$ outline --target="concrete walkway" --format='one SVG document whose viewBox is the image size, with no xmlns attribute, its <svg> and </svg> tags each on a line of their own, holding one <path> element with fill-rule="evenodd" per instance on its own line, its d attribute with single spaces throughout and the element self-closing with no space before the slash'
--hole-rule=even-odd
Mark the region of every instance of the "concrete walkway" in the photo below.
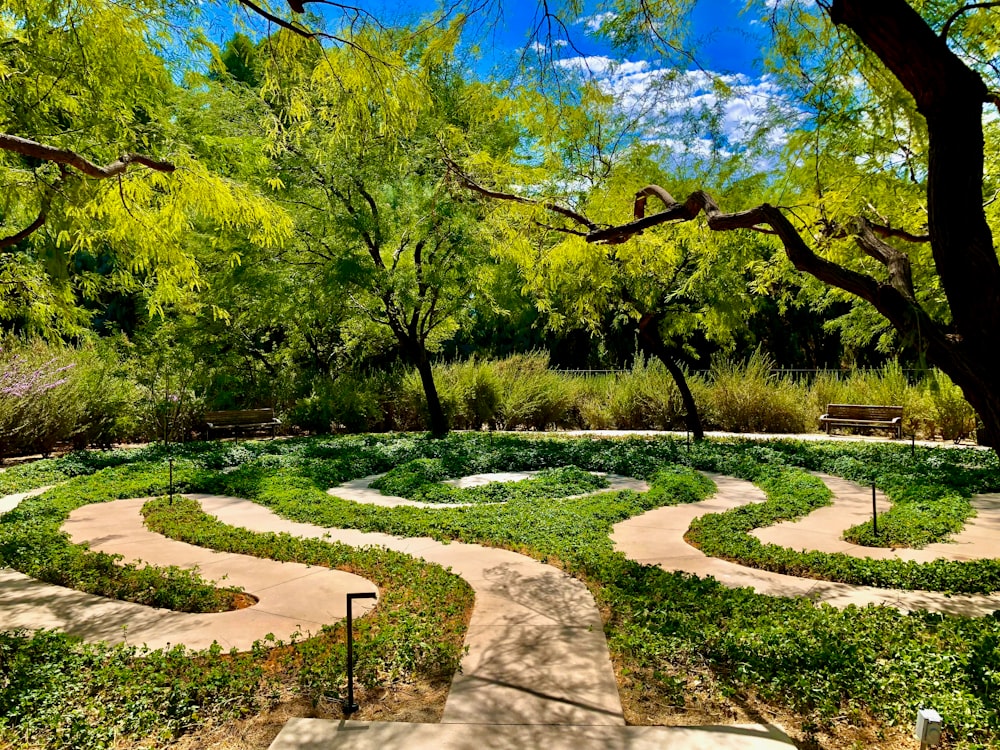
<svg viewBox="0 0 1000 750">
<path fill-rule="evenodd" d="M 189 614 L 123 602 L 44 583 L 8 569 L 0 569 L 0 629 L 59 629 L 91 642 L 129 643 L 155 649 L 182 644 L 192 649 L 204 649 L 217 642 L 225 649 L 249 650 L 254 643 L 270 634 L 287 642 L 295 633 L 317 633 L 322 626 L 346 617 L 346 592 L 378 591 L 370 581 L 346 572 L 214 551 L 168 539 L 145 529 L 140 511 L 145 498 L 84 506 L 72 512 L 63 529 L 74 543 L 88 543 L 92 550 L 124 555 L 125 560 L 198 569 L 205 578 L 219 581 L 220 585 L 240 587 L 257 598 L 259 603 L 245 609 L 209 614 Z M 369 599 L 355 603 L 358 614 L 375 605 Z"/>
<path fill-rule="evenodd" d="M 289 721 L 271 746 L 271 750 L 298 750 L 347 747 L 357 750 L 384 750 L 385 746 L 422 749 L 548 747 L 559 749 L 608 748 L 696 750 L 714 748 L 744 748 L 748 750 L 775 750 L 792 746 L 781 730 L 763 725 L 683 728 L 667 727 L 626 727 L 599 612 L 589 590 L 579 581 L 553 567 L 510 551 L 456 542 L 445 544 L 429 538 L 407 538 L 343 529 L 327 529 L 280 518 L 266 508 L 242 499 L 190 494 L 210 514 L 229 525 L 261 531 L 283 532 L 303 537 L 324 538 L 354 546 L 377 545 L 410 554 L 447 567 L 465 579 L 476 592 L 476 603 L 465 642 L 468 652 L 454 677 L 440 726 L 297 719 Z"/>
<path fill-rule="evenodd" d="M 800 596 L 842 608 L 851 605 L 864 606 L 870 604 L 891 606 L 904 611 L 921 610 L 974 617 L 987 615 L 1000 608 L 1000 594 L 984 595 L 949 595 L 937 592 L 895 590 L 802 578 L 752 568 L 706 555 L 685 542 L 684 535 L 694 519 L 707 513 L 719 513 L 745 504 L 764 501 L 764 494 L 749 482 L 726 476 L 710 475 L 719 487 L 715 496 L 699 503 L 662 507 L 620 522 L 613 527 L 612 538 L 617 548 L 636 562 L 657 565 L 668 570 L 713 577 L 731 588 L 750 587 L 762 594 L 793 597 Z M 781 546 L 795 546 L 795 532 L 790 530 Z"/>
<path fill-rule="evenodd" d="M 371 487 L 371 483 L 386 474 L 382 473 L 352 480 L 327 490 L 330 495 L 348 501 L 385 507 L 414 507 L 432 509 L 471 507 L 486 505 L 497 505 L 503 503 L 436 503 L 411 500 L 396 496 L 384 495 L 377 489 Z M 539 471 L 525 471 L 521 472 L 497 472 L 472 475 L 442 482 L 460 488 L 481 486 L 493 482 L 517 482 L 537 475 Z M 560 499 L 571 499 L 589 495 L 628 489 L 645 493 L 649 488 L 648 483 L 638 479 L 599 472 L 592 472 L 607 479 L 610 486 L 589 492 Z"/>
<path fill-rule="evenodd" d="M 501 726 L 474 724 L 425 724 L 323 720 L 295 718 L 288 721 L 282 731 L 270 746 L 270 750 L 386 750 L 390 749 L 421 750 L 787 750 L 795 747 L 782 731 L 773 726 L 751 725 L 704 726 L 692 727 L 614 726 L 512 724 Z"/>
<path fill-rule="evenodd" d="M 805 517 L 754 530 L 752 534 L 764 542 L 806 551 L 837 552 L 861 558 L 910 560 L 918 562 L 928 562 L 938 559 L 960 560 L 965 561 L 1000 557 L 1000 493 L 976 495 L 970 502 L 977 515 L 967 521 L 962 531 L 953 535 L 948 542 L 930 544 L 921 549 L 868 547 L 857 545 L 842 539 L 842 531 L 871 519 L 872 507 L 872 489 L 835 476 L 818 474 L 833 492 L 832 505 L 816 509 Z M 882 492 L 876 492 L 876 506 L 879 514 L 887 511 L 891 505 Z"/>
<path fill-rule="evenodd" d="M 405 538 L 345 529 L 329 529 L 283 519 L 264 507 L 243 499 L 203 495 L 188 495 L 201 503 L 203 510 L 229 525 L 257 531 L 285 532 L 300 537 L 328 539 L 354 546 L 374 545 L 403 552 L 443 566 L 465 579 L 475 590 L 476 604 L 465 640 L 468 651 L 453 682 L 442 719 L 443 723 L 625 725 L 599 611 L 585 585 L 558 569 L 506 550 L 456 542 L 445 544 L 429 538 Z"/>
</svg>

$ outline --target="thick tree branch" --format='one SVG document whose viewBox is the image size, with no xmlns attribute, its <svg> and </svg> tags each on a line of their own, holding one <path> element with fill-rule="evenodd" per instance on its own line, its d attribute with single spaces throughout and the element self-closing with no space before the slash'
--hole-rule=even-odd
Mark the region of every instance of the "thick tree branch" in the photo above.
<svg viewBox="0 0 1000 750">
<path fill-rule="evenodd" d="M 0 249 L 3 249 L 14 246 L 28 237 L 44 225 L 47 219 L 47 206 L 43 206 L 35 220 L 25 228 L 14 234 L 6 237 L 0 238 Z"/>
<path fill-rule="evenodd" d="M 527 198 L 514 194 L 491 190 L 477 183 L 468 175 L 450 158 L 444 157 L 445 162 L 450 172 L 467 188 L 488 198 L 518 203 L 524 205 L 538 206 L 568 218 L 592 231 L 597 229 L 599 226 L 583 215 L 573 210 L 555 203 Z"/>
<path fill-rule="evenodd" d="M 692 221 L 703 212 L 712 231 L 730 231 L 740 229 L 773 232 L 781 241 L 787 256 L 797 270 L 804 272 L 831 286 L 844 290 L 870 303 L 904 336 L 918 330 L 924 344 L 942 359 L 954 357 L 954 343 L 948 339 L 943 330 L 918 304 L 913 293 L 909 259 L 905 254 L 882 241 L 867 221 L 861 219 L 854 228 L 855 239 L 864 251 L 887 266 L 891 283 L 883 283 L 868 275 L 851 270 L 817 255 L 779 208 L 766 203 L 745 211 L 734 213 L 723 213 L 712 197 L 704 191 L 695 191 L 681 204 L 660 188 L 654 192 L 668 206 L 659 213 L 642 217 L 626 224 L 592 232 L 587 237 L 588 241 L 614 244 L 622 242 L 652 226 L 668 222 Z M 639 193 L 646 196 L 653 194 L 647 188 Z"/>
<path fill-rule="evenodd" d="M 87 176 L 99 179 L 107 179 L 124 173 L 131 164 L 139 164 L 155 171 L 172 173 L 177 168 L 170 162 L 156 160 L 138 153 L 125 153 L 117 160 L 105 166 L 99 166 L 73 151 L 47 146 L 32 140 L 12 135 L 0 133 L 0 148 L 20 155 L 73 167 Z"/>
<path fill-rule="evenodd" d="M 873 226 L 866 220 L 862 218 L 857 218 L 854 223 L 852 234 L 858 246 L 867 254 L 885 265 L 888 269 L 890 283 L 895 289 L 912 303 L 916 305 L 916 298 L 913 287 L 911 262 L 908 255 L 885 242 L 879 238 Z"/>
</svg>

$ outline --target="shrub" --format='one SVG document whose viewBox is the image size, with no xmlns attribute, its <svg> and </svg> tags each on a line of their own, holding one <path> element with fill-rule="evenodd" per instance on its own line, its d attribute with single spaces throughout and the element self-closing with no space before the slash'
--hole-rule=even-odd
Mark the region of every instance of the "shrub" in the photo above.
<svg viewBox="0 0 1000 750">
<path fill-rule="evenodd" d="M 575 383 L 548 369 L 548 355 L 540 352 L 530 354 L 514 355 L 496 363 L 494 367 L 500 390 L 500 398 L 495 426 L 501 429 L 527 429 L 544 430 L 552 426 L 578 427 L 582 425 L 578 412 L 574 414 L 575 398 Z"/>
<path fill-rule="evenodd" d="M 658 361 L 648 361 L 638 356 L 631 371 L 616 376 L 610 390 L 608 408 L 613 425 L 619 429 L 682 429 L 684 425 L 684 406 L 676 383 L 663 364 Z"/>
<path fill-rule="evenodd" d="M 709 395 L 712 421 L 724 430 L 736 432 L 804 432 L 810 423 L 801 391 L 793 384 L 772 374 L 773 362 L 758 348 L 743 365 L 724 359 L 712 366 Z"/>
</svg>

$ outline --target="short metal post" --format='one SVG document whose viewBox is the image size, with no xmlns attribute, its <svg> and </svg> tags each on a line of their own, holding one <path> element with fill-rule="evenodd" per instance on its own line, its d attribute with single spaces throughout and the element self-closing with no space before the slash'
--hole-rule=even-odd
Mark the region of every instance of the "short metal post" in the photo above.
<svg viewBox="0 0 1000 750">
<path fill-rule="evenodd" d="M 878 535 L 877 522 L 876 491 L 876 485 L 874 481 L 872 483 L 872 497 L 873 519 L 873 533 L 876 537 Z"/>
<path fill-rule="evenodd" d="M 174 459 L 170 458 L 168 464 L 169 462 L 169 501 L 171 505 L 173 504 L 174 486 L 173 477 Z"/>
<path fill-rule="evenodd" d="M 911 458 L 915 456 L 915 431 L 911 433 Z"/>
<path fill-rule="evenodd" d="M 346 594 L 347 610 L 346 626 L 347 630 L 347 660 L 348 694 L 347 701 L 343 707 L 343 712 L 348 715 L 358 711 L 359 707 L 354 699 L 353 676 L 354 665 L 353 652 L 352 603 L 354 599 L 376 599 L 376 592 L 365 592 L 361 593 L 350 593 Z"/>
</svg>

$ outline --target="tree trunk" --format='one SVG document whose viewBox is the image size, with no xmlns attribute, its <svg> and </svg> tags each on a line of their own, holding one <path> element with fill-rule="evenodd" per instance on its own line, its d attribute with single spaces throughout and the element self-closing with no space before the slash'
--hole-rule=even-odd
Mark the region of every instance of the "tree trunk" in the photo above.
<svg viewBox="0 0 1000 750">
<path fill-rule="evenodd" d="M 663 341 L 652 317 L 646 316 L 640 322 L 638 327 L 640 346 L 647 353 L 654 356 L 662 362 L 674 380 L 680 393 L 685 410 L 685 419 L 686 425 L 694 440 L 698 441 L 703 440 L 705 436 L 699 412 L 682 369 L 678 364 Z"/>
<path fill-rule="evenodd" d="M 432 436 L 436 438 L 444 437 L 449 431 L 448 422 L 442 407 L 433 377 L 432 367 L 425 351 L 421 350 L 416 359 L 416 367 L 419 374 L 426 398 L 429 418 L 429 427 Z"/>
</svg>

